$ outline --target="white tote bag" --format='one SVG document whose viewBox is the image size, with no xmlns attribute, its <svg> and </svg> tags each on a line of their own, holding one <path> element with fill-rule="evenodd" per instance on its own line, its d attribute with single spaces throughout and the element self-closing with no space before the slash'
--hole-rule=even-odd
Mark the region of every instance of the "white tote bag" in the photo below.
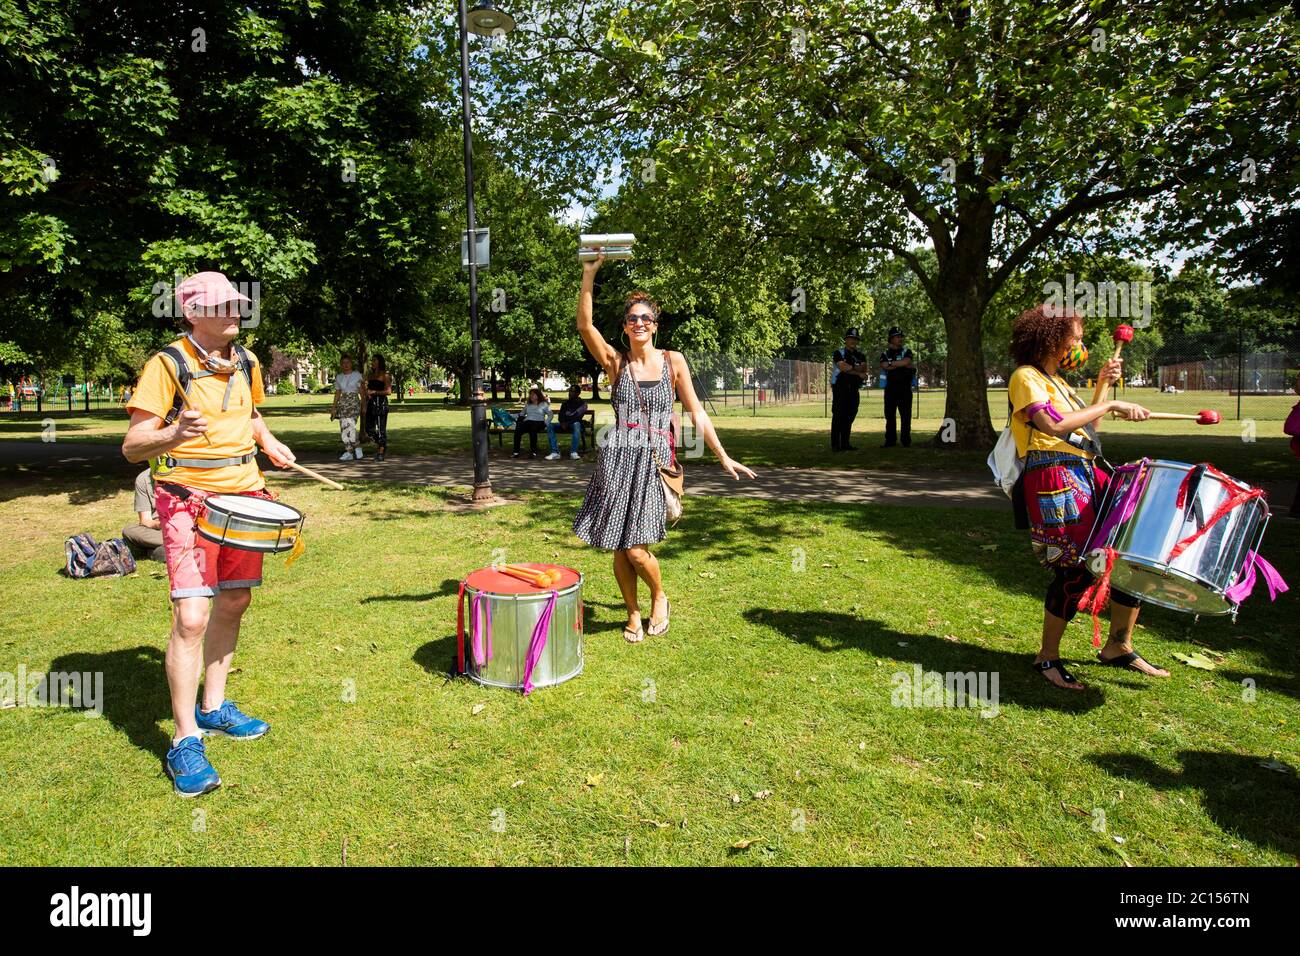
<svg viewBox="0 0 1300 956">
<path fill-rule="evenodd" d="M 1010 498 L 1013 488 L 1024 468 L 1024 459 L 1018 455 L 1016 443 L 1010 425 L 1011 417 L 1009 412 L 1007 422 L 996 444 L 987 459 L 987 463 L 992 473 L 995 484 Z"/>
</svg>

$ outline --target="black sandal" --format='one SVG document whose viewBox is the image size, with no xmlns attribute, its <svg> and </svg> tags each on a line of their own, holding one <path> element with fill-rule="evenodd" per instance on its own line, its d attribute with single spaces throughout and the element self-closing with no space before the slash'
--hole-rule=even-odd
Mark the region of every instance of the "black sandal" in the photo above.
<svg viewBox="0 0 1300 956">
<path fill-rule="evenodd" d="M 1062 660 L 1057 659 L 1035 662 L 1031 665 L 1033 670 L 1043 675 L 1045 680 L 1053 686 L 1058 686 L 1046 676 L 1046 672 L 1055 669 L 1059 671 L 1064 681 L 1068 684 L 1075 684 L 1083 687 L 1082 683 L 1075 678 L 1065 667 Z"/>
<path fill-rule="evenodd" d="M 1147 676 L 1153 676 L 1143 671 L 1138 667 L 1134 666 L 1138 660 L 1157 670 L 1167 670 L 1159 665 L 1155 665 L 1148 661 L 1135 651 L 1109 659 L 1105 659 L 1098 655 L 1098 660 L 1101 665 L 1119 667 L 1137 672 Z"/>
</svg>

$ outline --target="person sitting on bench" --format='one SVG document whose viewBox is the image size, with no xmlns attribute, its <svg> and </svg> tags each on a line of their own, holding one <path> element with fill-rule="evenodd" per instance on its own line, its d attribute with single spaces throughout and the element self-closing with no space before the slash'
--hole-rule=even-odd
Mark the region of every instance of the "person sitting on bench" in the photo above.
<svg viewBox="0 0 1300 956">
<path fill-rule="evenodd" d="M 522 438 L 525 433 L 529 436 L 531 458 L 537 458 L 537 435 L 546 431 L 551 418 L 550 404 L 541 389 L 535 387 L 530 389 L 527 402 L 520 417 L 516 419 L 515 428 L 513 457 L 519 458 Z"/>
<path fill-rule="evenodd" d="M 155 502 L 152 473 L 150 469 L 145 469 L 136 478 L 134 488 L 134 506 L 139 521 L 122 529 L 122 537 L 131 548 L 136 557 L 159 561 L 165 561 L 160 519 L 157 514 Z"/>
<path fill-rule="evenodd" d="M 589 409 L 580 396 L 580 387 L 576 383 L 570 386 L 568 397 L 562 404 L 558 413 L 558 422 L 552 421 L 547 426 L 550 450 L 547 460 L 557 460 L 561 457 L 558 449 L 557 430 L 562 429 L 571 435 L 570 458 L 576 460 L 580 458 L 579 451 L 583 420 Z"/>
</svg>

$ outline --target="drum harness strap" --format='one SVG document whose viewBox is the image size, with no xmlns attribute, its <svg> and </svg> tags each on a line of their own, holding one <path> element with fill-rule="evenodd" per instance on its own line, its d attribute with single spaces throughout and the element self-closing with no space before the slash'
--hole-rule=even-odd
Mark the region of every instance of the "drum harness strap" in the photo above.
<svg viewBox="0 0 1300 956">
<path fill-rule="evenodd" d="M 204 469 L 243 465 L 255 459 L 256 455 L 254 451 L 244 455 L 217 459 L 199 458 L 178 458 L 165 454 L 159 457 L 161 464 L 168 469 L 179 467 Z M 188 396 L 190 383 L 193 379 L 207 377 L 221 372 L 206 368 L 198 372 L 193 372 L 180 348 L 169 346 L 159 352 L 173 362 L 183 392 Z M 243 373 L 251 389 L 251 361 L 242 346 L 232 343 L 235 360 L 229 372 L 222 407 L 223 412 L 228 410 L 236 370 Z M 175 395 L 171 411 L 164 418 L 165 424 L 171 424 L 178 416 L 184 405 L 180 395 Z M 210 357 L 190 338 L 190 342 L 206 361 L 219 361 L 214 357 Z"/>
</svg>

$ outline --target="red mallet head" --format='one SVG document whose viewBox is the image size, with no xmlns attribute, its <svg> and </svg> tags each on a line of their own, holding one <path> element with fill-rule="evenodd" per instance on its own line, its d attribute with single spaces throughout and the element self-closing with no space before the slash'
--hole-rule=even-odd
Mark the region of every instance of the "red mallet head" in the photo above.
<svg viewBox="0 0 1300 956">
<path fill-rule="evenodd" d="M 1113 334 L 1113 340 L 1117 343 L 1124 343 L 1131 342 L 1134 336 L 1134 330 L 1132 326 L 1126 325 L 1120 325 L 1115 330 Z"/>
<path fill-rule="evenodd" d="M 1197 418 L 1197 423 L 1201 425 L 1211 425 L 1221 423 L 1221 417 L 1220 413 L 1214 410 L 1199 410 Z"/>
</svg>

